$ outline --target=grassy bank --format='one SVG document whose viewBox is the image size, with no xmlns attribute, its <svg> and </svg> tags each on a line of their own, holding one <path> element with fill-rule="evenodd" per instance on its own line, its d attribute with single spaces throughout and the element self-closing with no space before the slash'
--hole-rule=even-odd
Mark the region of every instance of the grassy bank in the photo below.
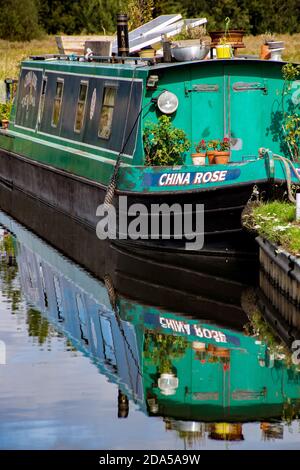
<svg viewBox="0 0 300 470">
<path fill-rule="evenodd" d="M 12 42 L 0 40 L 0 79 L 9 78 L 18 78 L 20 62 L 31 55 L 47 53 L 57 53 L 57 49 L 54 37 L 49 36 L 40 40 L 36 40 L 29 42 Z"/>
<path fill-rule="evenodd" d="M 268 203 L 262 203 L 254 207 L 250 215 L 246 216 L 244 219 L 245 226 L 254 230 L 260 235 L 277 244 L 289 252 L 297 256 L 300 256 L 300 222 L 295 222 L 296 209 L 294 204 L 283 202 L 276 201 Z"/>
<path fill-rule="evenodd" d="M 36 40 L 29 42 L 12 42 L 0 40 L 0 79 L 7 78 L 18 78 L 19 63 L 24 59 L 30 55 L 48 53 L 56 53 L 57 50 L 54 36 L 49 36 L 40 40 Z M 296 61 L 300 62 L 300 34 L 293 35 L 278 35 L 276 38 L 285 42 L 286 49 L 283 56 L 285 60 Z M 248 36 L 243 39 L 247 49 L 241 49 L 241 53 L 254 54 L 258 54 L 262 40 L 262 36 Z"/>
</svg>

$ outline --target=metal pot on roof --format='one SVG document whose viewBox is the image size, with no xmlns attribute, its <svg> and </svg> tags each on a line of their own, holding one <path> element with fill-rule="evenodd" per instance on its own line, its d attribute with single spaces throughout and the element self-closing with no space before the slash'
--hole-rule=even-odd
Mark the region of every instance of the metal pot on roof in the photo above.
<svg viewBox="0 0 300 470">
<path fill-rule="evenodd" d="M 171 49 L 172 56 L 175 60 L 180 62 L 185 61 L 201 60 L 205 58 L 208 53 L 210 49 L 206 44 L 200 44 L 198 45 L 186 46 L 182 47 L 180 46 L 176 46 Z"/>
</svg>

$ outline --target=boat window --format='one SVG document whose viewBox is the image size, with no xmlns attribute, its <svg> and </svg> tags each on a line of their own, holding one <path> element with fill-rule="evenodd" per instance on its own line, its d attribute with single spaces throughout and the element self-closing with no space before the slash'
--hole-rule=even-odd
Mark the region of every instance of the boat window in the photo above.
<svg viewBox="0 0 300 470">
<path fill-rule="evenodd" d="M 42 119 L 44 110 L 45 98 L 47 86 L 47 78 L 44 78 L 42 84 L 42 89 L 41 93 L 39 110 L 38 117 L 38 124 L 40 124 Z"/>
<path fill-rule="evenodd" d="M 54 101 L 52 117 L 52 125 L 53 127 L 57 127 L 60 117 L 62 101 L 64 81 L 62 79 L 58 79 L 56 83 L 56 91 Z"/>
<path fill-rule="evenodd" d="M 105 87 L 104 90 L 102 106 L 99 125 L 99 130 L 98 135 L 100 138 L 108 140 L 110 138 L 112 126 L 114 108 L 115 106 L 115 100 L 117 89 L 116 87 Z"/>
<path fill-rule="evenodd" d="M 78 100 L 77 105 L 76 117 L 75 120 L 74 131 L 80 133 L 83 126 L 85 112 L 87 93 L 88 87 L 88 83 L 86 82 L 81 82 L 80 85 Z"/>
</svg>

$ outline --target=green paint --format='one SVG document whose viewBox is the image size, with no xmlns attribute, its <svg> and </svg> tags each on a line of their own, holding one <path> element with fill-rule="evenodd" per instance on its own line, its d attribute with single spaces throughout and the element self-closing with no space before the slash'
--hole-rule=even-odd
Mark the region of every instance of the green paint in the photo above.
<svg viewBox="0 0 300 470">
<path fill-rule="evenodd" d="M 133 159 L 123 155 L 118 181 L 118 188 L 123 191 L 156 192 L 196 190 L 227 186 L 232 184 L 264 182 L 273 177 L 273 171 L 266 159 L 258 158 L 258 148 L 263 147 L 268 148 L 274 153 L 279 153 L 289 157 L 281 125 L 283 121 L 283 101 L 290 110 L 292 103 L 291 93 L 282 98 L 283 82 L 281 68 L 283 64 L 266 61 L 236 59 L 224 61 L 219 60 L 139 67 L 123 64 L 108 64 L 54 61 L 25 61 L 23 67 L 83 75 L 130 78 L 134 77 L 144 80 L 144 93 L 142 103 L 143 111 L 138 133 L 136 149 Z M 168 90 L 176 94 L 179 100 L 179 107 L 172 119 L 174 126 L 184 130 L 192 146 L 201 139 L 221 139 L 229 134 L 234 141 L 230 165 L 197 167 L 192 165 L 190 152 L 186 152 L 184 165 L 180 167 L 145 167 L 142 140 L 142 131 L 147 121 L 155 123 L 160 115 L 155 104 L 148 105 L 152 99 L 158 96 L 164 90 Z M 76 142 L 56 136 L 42 134 L 37 129 L 31 130 L 18 127 L 12 122 L 8 131 L 4 135 L 0 132 L 0 147 L 29 158 L 98 182 L 107 185 L 112 174 L 117 154 L 80 142 Z M 217 179 L 216 175 L 209 181 L 209 175 L 204 176 L 205 182 L 195 179 L 196 171 L 205 173 L 226 171 L 231 173 L 231 177 Z M 157 180 L 159 174 L 174 172 L 181 173 L 175 183 L 161 185 Z M 158 89 L 154 90 L 146 90 L 146 82 L 149 74 L 159 75 Z M 274 178 L 279 181 L 285 181 L 285 172 L 281 162 L 275 161 Z M 185 179 L 182 173 L 194 173 Z M 15 108 L 11 114 L 14 121 Z M 297 182 L 295 174 L 292 181 Z M 239 176 L 231 178 L 234 173 Z"/>
</svg>

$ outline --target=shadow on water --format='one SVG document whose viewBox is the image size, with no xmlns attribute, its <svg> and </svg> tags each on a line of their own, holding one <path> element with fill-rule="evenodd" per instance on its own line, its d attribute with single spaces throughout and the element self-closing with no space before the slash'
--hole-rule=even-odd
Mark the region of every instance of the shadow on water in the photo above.
<svg viewBox="0 0 300 470">
<path fill-rule="evenodd" d="M 87 228 L 41 204 L 13 191 L 7 192 L 1 189 L 1 205 L 6 212 L 0 212 L 1 236 L 1 255 L 0 270 L 2 295 L 10 303 L 12 313 L 17 313 L 21 301 L 25 298 L 28 306 L 26 317 L 28 335 L 36 340 L 40 346 L 51 348 L 51 336 L 66 337 L 66 347 L 89 357 L 99 371 L 118 387 L 117 414 L 119 418 L 128 418 L 131 402 L 149 418 L 160 417 L 166 430 L 175 432 L 187 446 L 192 447 L 200 440 L 242 442 L 245 438 L 244 423 L 256 422 L 263 440 L 283 439 L 284 425 L 293 423 L 298 416 L 300 405 L 300 380 L 299 367 L 293 364 L 289 349 L 277 337 L 257 308 L 258 297 L 256 289 L 258 266 L 254 254 L 239 259 L 209 254 L 205 256 L 152 252 L 135 249 L 133 253 L 128 247 L 99 241 Z M 22 226 L 26 222 L 31 231 Z"/>
</svg>

